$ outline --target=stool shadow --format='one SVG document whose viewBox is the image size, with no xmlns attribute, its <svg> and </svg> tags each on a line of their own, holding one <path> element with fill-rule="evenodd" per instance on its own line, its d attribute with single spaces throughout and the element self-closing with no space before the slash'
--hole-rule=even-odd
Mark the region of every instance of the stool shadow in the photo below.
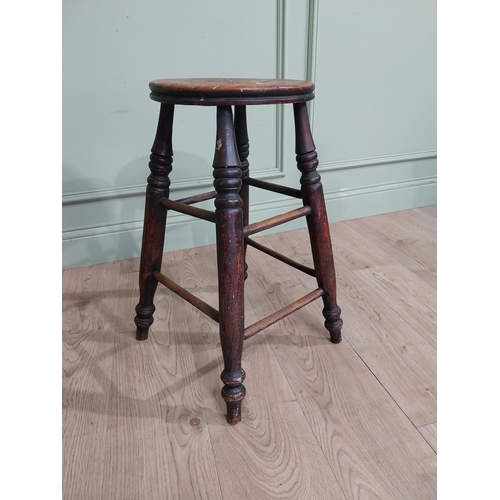
<svg viewBox="0 0 500 500">
<path fill-rule="evenodd" d="M 68 344 L 77 351 L 79 359 L 92 360 L 80 368 L 87 373 L 79 375 L 89 378 L 85 385 L 97 381 L 102 391 L 83 390 L 79 388 L 74 388 L 74 384 L 64 384 L 63 389 L 64 408 L 67 410 L 134 418 L 147 418 L 169 420 L 169 413 L 174 409 L 163 402 L 172 398 L 173 394 L 183 390 L 198 379 L 215 369 L 222 370 L 222 358 L 221 353 L 217 359 L 179 377 L 176 381 L 144 399 L 131 396 L 119 388 L 113 377 L 117 372 L 125 373 L 127 366 L 118 367 L 123 360 L 112 362 L 113 371 L 105 370 L 100 366 L 109 356 L 120 360 L 120 354 L 129 349 L 140 348 L 139 342 L 135 340 L 135 328 L 132 329 L 134 310 L 128 319 L 114 313 L 111 306 L 105 303 L 105 298 L 129 298 L 137 296 L 136 290 L 115 289 L 92 292 L 86 294 L 67 292 L 63 294 L 64 305 L 63 310 L 66 315 L 73 313 L 80 315 L 85 314 L 94 318 L 93 324 L 100 324 L 95 318 L 99 314 L 106 327 L 102 329 L 96 328 L 88 332 L 76 331 L 65 335 Z M 208 413 L 214 413 L 210 409 L 200 406 L 191 408 L 184 407 L 186 413 L 196 417 L 201 411 L 208 419 Z M 162 338 L 170 333 L 162 331 L 157 334 L 150 332 L 150 339 L 144 342 L 154 341 L 158 344 L 163 344 Z M 220 421 L 220 425 L 225 425 L 224 410 L 221 405 L 221 413 L 211 421 Z M 184 343 L 192 345 L 199 343 L 195 337 Z M 177 339 L 182 337 L 186 332 L 172 332 Z M 218 393 L 221 387 L 217 386 L 213 391 Z M 172 300 L 182 302 L 176 295 Z M 95 343 L 103 345 L 96 349 Z M 74 376 L 74 371 L 66 376 Z M 76 341 L 71 340 L 74 334 Z"/>
<path fill-rule="evenodd" d="M 80 293 L 72 292 L 63 293 L 63 314 L 85 316 L 93 320 L 85 323 L 99 327 L 86 333 L 79 331 L 66 333 L 68 342 L 81 359 L 91 360 L 81 368 L 87 371 L 84 376 L 90 378 L 99 384 L 101 391 L 82 390 L 73 386 L 80 384 L 65 384 L 63 394 L 66 409 L 92 413 L 135 418 L 169 419 L 173 410 L 165 401 L 171 400 L 173 394 L 183 390 L 198 379 L 210 373 L 214 370 L 221 371 L 223 366 L 216 323 L 213 324 L 213 332 L 206 328 L 203 332 L 189 329 L 168 331 L 166 323 L 162 328 L 162 319 L 157 317 L 155 321 L 156 328 L 152 330 L 150 339 L 144 342 L 154 342 L 161 347 L 169 344 L 171 335 L 175 337 L 174 344 L 195 347 L 204 346 L 208 349 L 218 349 L 217 359 L 204 364 L 197 369 L 179 376 L 177 380 L 146 398 L 134 397 L 119 387 L 113 374 L 126 373 L 127 367 L 119 365 L 125 360 L 119 355 L 128 349 L 140 348 L 139 342 L 135 340 L 135 330 L 133 325 L 134 309 L 131 301 L 130 311 L 125 315 L 117 313 L 109 299 L 124 299 L 138 298 L 138 286 L 131 288 L 117 288 Z M 318 308 L 318 321 L 304 320 L 299 328 L 303 335 L 293 334 L 291 330 L 274 325 L 247 341 L 247 345 L 262 340 L 274 347 L 295 345 L 299 348 L 307 344 L 311 347 L 330 344 L 329 338 L 307 333 L 313 330 L 322 332 L 322 318 Z M 176 295 L 165 290 L 162 295 L 168 294 L 169 308 L 178 311 L 183 307 L 192 307 Z M 184 414 L 194 415 L 204 412 L 207 419 L 212 410 L 202 406 L 186 408 Z M 220 425 L 227 425 L 224 418 L 225 409 L 220 401 L 220 413 L 210 421 L 220 421 Z M 107 364 L 114 367 L 112 371 L 103 369 L 100 365 L 109 357 L 114 357 L 119 360 Z M 214 383 L 213 391 L 214 397 L 218 397 L 221 386 Z M 207 285 L 211 290 L 213 285 Z M 96 349 L 96 344 L 102 345 Z M 143 373 L 137 376 L 147 376 Z"/>
<path fill-rule="evenodd" d="M 87 367 L 91 373 L 85 375 L 99 382 L 103 392 L 98 392 L 89 390 L 73 389 L 69 386 L 63 388 L 63 406 L 65 410 L 79 411 L 89 413 L 132 418 L 141 418 L 169 420 L 169 413 L 175 408 L 165 403 L 173 394 L 184 389 L 198 377 L 203 376 L 215 369 L 220 368 L 221 360 L 217 360 L 207 363 L 199 369 L 183 376 L 173 384 L 167 386 L 146 398 L 140 398 L 131 396 L 121 390 L 112 378 L 112 373 L 106 372 L 98 365 L 104 358 L 111 355 L 115 356 L 120 352 L 134 346 L 119 344 L 115 348 L 102 352 L 94 360 L 91 366 Z M 201 406 L 191 408 L 183 406 L 185 413 L 194 416 L 213 411 L 201 405 Z M 221 406 L 221 425 L 224 425 L 223 410 Z M 216 387 L 218 393 L 221 387 Z M 123 366 L 120 371 L 126 370 Z"/>
</svg>

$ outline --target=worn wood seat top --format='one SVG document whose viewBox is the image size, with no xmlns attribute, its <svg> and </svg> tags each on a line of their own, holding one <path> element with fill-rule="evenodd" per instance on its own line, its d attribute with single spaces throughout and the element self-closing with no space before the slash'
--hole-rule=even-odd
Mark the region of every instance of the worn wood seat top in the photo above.
<svg viewBox="0 0 500 500">
<path fill-rule="evenodd" d="M 151 98 L 156 101 L 174 104 L 213 105 L 264 104 L 271 104 L 301 102 L 310 100 L 314 98 L 314 82 L 281 79 L 207 78 L 191 78 L 189 79 L 163 79 L 150 82 Z"/>
</svg>

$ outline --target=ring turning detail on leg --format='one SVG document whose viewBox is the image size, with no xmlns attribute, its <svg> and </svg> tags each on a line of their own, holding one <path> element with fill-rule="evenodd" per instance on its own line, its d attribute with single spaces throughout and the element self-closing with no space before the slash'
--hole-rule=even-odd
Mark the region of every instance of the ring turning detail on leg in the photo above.
<svg viewBox="0 0 500 500">
<path fill-rule="evenodd" d="M 224 366 L 221 376 L 223 385 L 221 395 L 227 406 L 227 421 L 233 425 L 241 421 L 241 405 L 246 393 L 244 384 L 245 374 L 241 364 L 244 341 L 320 297 L 323 302 L 324 325 L 333 343 L 341 342 L 342 321 L 336 295 L 336 277 L 326 208 L 320 175 L 317 171 L 318 159 L 309 123 L 307 101 L 314 99 L 314 83 L 305 81 L 272 79 L 234 79 L 209 78 L 195 79 L 156 80 L 150 83 L 151 99 L 161 103 L 157 130 L 151 152 L 149 166 L 151 172 L 147 180 L 143 234 L 139 278 L 140 297 L 135 318 L 137 340 L 147 340 L 155 309 L 154 296 L 159 282 L 218 323 Z M 161 270 L 168 210 L 173 210 L 215 224 L 218 279 L 219 309 L 215 309 L 164 275 Z M 212 106 L 216 108 L 216 135 L 213 165 L 214 191 L 178 200 L 170 200 L 169 191 L 173 157 L 172 138 L 175 105 Z M 249 147 L 246 105 L 292 104 L 294 110 L 296 163 L 300 174 L 300 186 L 293 188 L 251 178 L 248 159 Z M 247 327 L 244 323 L 244 285 L 249 271 L 246 261 L 247 246 L 255 248 L 317 279 L 317 288 L 289 305 Z M 301 217 L 306 218 L 312 253 L 313 267 L 308 267 L 254 241 L 249 236 Z M 302 207 L 249 225 L 249 187 L 272 191 L 302 200 Z M 214 211 L 194 207 L 196 203 L 214 199 Z"/>
</svg>

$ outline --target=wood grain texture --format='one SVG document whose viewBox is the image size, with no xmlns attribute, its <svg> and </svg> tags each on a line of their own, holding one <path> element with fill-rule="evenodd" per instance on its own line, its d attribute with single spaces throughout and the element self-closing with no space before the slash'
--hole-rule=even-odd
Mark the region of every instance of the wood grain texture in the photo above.
<svg viewBox="0 0 500 500">
<path fill-rule="evenodd" d="M 116 389 L 110 397 L 106 450 L 103 472 L 104 481 L 103 498 L 181 498 L 208 499 L 220 497 L 220 491 L 210 439 L 203 407 L 200 397 L 200 389 L 191 349 L 178 338 L 179 333 L 172 329 L 168 336 L 162 334 L 165 330 L 152 327 L 150 342 L 137 344 L 129 332 L 126 348 L 119 351 L 115 357 Z M 160 318 L 169 325 L 170 316 L 167 303 L 171 303 L 160 291 L 157 310 Z"/>
<path fill-rule="evenodd" d="M 434 424 L 429 424 L 425 426 L 422 426 L 418 428 L 419 431 L 433 449 L 437 454 L 437 424 L 433 423 Z"/>
<path fill-rule="evenodd" d="M 435 357 L 437 351 L 391 308 L 370 289 L 363 289 L 343 298 L 342 309 L 350 319 L 350 328 L 345 337 L 374 374 L 388 391 L 408 417 L 418 426 L 436 421 L 436 408 L 437 390 Z"/>
<path fill-rule="evenodd" d="M 278 233 L 271 236 L 262 236 L 256 240 L 291 258 L 304 266 L 311 267 L 312 263 L 311 248 L 306 229 L 301 229 L 292 232 Z M 346 266 L 345 261 L 336 253 L 334 247 L 334 251 L 337 285 L 339 289 L 339 294 L 343 294 L 347 290 L 355 290 L 368 287 L 368 285 Z M 289 269 L 290 273 L 300 280 L 307 288 L 314 287 L 315 280 L 301 272 Z M 335 248 L 335 234 L 337 234 L 338 228 L 342 223 L 330 224 L 333 240 L 332 242 Z"/>
<path fill-rule="evenodd" d="M 220 78 L 193 78 L 191 79 L 161 79 L 150 82 L 149 86 L 151 90 L 150 96 L 153 100 L 178 104 L 217 105 L 249 105 L 275 103 L 291 103 L 312 100 L 314 96 L 314 83 L 300 80 L 266 79 L 250 79 L 238 78 L 234 79 Z"/>
<path fill-rule="evenodd" d="M 270 79 L 220 78 L 186 78 L 184 79 L 165 79 L 155 80 L 150 83 L 151 90 L 155 92 L 175 95 L 196 96 L 238 96 L 242 94 L 253 96 L 260 96 L 264 94 L 278 95 L 299 94 L 313 92 L 315 83 L 299 80 Z"/>
<path fill-rule="evenodd" d="M 265 335 L 299 402 L 347 498 L 411 499 L 416 498 L 434 498 L 435 492 L 433 473 L 435 455 L 357 354 L 347 342 L 334 347 L 325 336 L 322 326 L 320 308 L 310 306 L 268 329 Z M 267 313 L 271 306 L 261 300 L 263 276 L 255 280 L 256 289 L 249 287 L 248 292 L 253 308 L 260 310 L 265 308 Z M 265 266 L 261 260 L 260 267 L 268 282 L 279 282 L 279 267 Z M 274 304 L 286 303 L 288 289 L 277 286 L 271 292 Z M 252 261 L 253 254 L 249 252 L 251 269 L 256 267 L 256 262 Z M 344 314 L 344 318 L 351 319 L 351 314 Z M 387 475 L 384 470 L 386 466 L 391 470 Z M 366 439 L 370 434 L 370 445 Z"/>
<path fill-rule="evenodd" d="M 436 244 L 437 238 L 437 227 L 435 215 L 427 211 L 420 209 L 413 209 L 396 212 L 391 216 L 391 221 L 400 228 L 410 232 L 415 236 L 434 245 Z"/>
<path fill-rule="evenodd" d="M 102 306 L 106 290 L 111 290 L 109 275 L 116 275 L 117 265 L 93 266 L 68 271 L 63 274 L 63 298 L 62 401 L 63 470 L 62 483 L 65 499 L 83 500 L 89 497 L 97 498 L 101 495 L 103 482 L 102 465 L 104 460 L 107 423 L 107 398 L 110 388 L 110 381 L 113 359 L 109 352 L 113 347 L 112 333 L 113 321 L 104 312 Z"/>
<path fill-rule="evenodd" d="M 103 293 L 95 295 L 91 303 L 98 313 L 94 316 L 107 321 L 107 327 L 95 329 L 77 369 L 66 368 L 66 379 L 64 384 L 66 411 L 65 435 L 70 437 L 63 440 L 65 471 L 64 498 L 72 499 L 105 498 L 127 499 L 146 498 L 220 498 L 220 489 L 199 391 L 199 385 L 191 348 L 177 339 L 175 330 L 165 339 L 152 328 L 150 342 L 138 344 L 133 337 L 133 310 L 138 291 L 136 273 L 127 273 L 100 280 Z M 169 314 L 164 308 L 166 300 L 161 290 L 158 299 L 158 318 L 169 323 Z M 80 313 L 80 329 L 74 320 L 71 328 L 65 327 L 65 337 L 71 336 L 69 332 L 81 331 L 89 321 Z M 65 282 L 73 283 L 78 270 L 65 272 Z M 65 346 L 63 355 L 65 360 L 74 358 L 74 351 Z M 77 317 L 71 303 L 65 313 L 65 317 Z M 94 267 L 105 269 L 108 265 Z"/>
<path fill-rule="evenodd" d="M 421 239 L 416 235 L 412 233 L 410 228 L 403 229 L 396 224 L 388 214 L 374 216 L 345 222 L 346 225 L 360 234 L 393 259 L 407 268 L 436 289 L 437 286 L 436 272 L 437 264 L 436 241 L 431 242 Z"/>
<path fill-rule="evenodd" d="M 406 260 L 411 269 L 383 249 L 395 249 L 390 241 L 383 246 L 343 223 L 331 224 L 333 245 L 343 251 L 341 258 L 335 253 L 339 304 L 342 309 L 344 342 L 333 346 L 324 327 L 319 299 L 248 340 L 244 346 L 242 365 L 247 374 L 242 422 L 233 428 L 225 422 L 226 405 L 220 397 L 222 360 L 217 324 L 161 285 L 156 296 L 157 316 L 146 343 L 134 341 L 134 308 L 138 295 L 138 259 L 65 271 L 63 277 L 63 498 L 68 500 L 96 498 L 207 499 L 331 499 L 430 500 L 436 498 L 436 440 L 435 349 L 423 332 L 434 328 L 434 288 L 418 273 L 411 251 L 424 263 L 427 249 L 419 256 L 419 249 L 436 243 L 421 232 L 433 219 L 432 209 L 411 211 L 416 223 L 407 225 Z M 247 326 L 316 288 L 315 279 L 251 248 L 248 252 L 249 276 L 246 281 L 245 318 Z M 211 246 L 164 254 L 162 269 L 189 291 L 217 308 L 218 298 L 215 248 Z M 307 230 L 257 237 L 258 241 L 308 266 L 312 266 Z M 398 217 L 370 218 L 370 234 L 400 233 L 405 214 L 399 212 Z M 357 234 L 350 249 L 347 236 Z"/>
<path fill-rule="evenodd" d="M 392 266 L 386 266 L 355 271 L 356 275 L 363 281 L 410 325 L 418 333 L 424 338 L 435 348 L 437 347 L 437 312 L 436 308 L 437 298 L 436 290 L 400 264 Z"/>
<path fill-rule="evenodd" d="M 222 364 L 217 328 L 197 311 L 180 307 L 185 315 L 186 335 L 193 337 L 193 324 L 197 335 L 192 344 L 203 390 L 204 402 L 210 424 L 210 432 L 224 498 L 255 499 L 326 498 L 344 498 L 342 491 L 317 441 L 306 420 L 285 376 L 277 363 L 271 348 L 261 336 L 245 343 L 243 366 L 248 375 L 245 381 L 247 392 L 242 409 L 242 421 L 234 428 L 224 424 L 225 405 L 218 395 L 222 386 L 219 375 Z M 213 283 L 216 276 L 215 261 L 202 258 L 193 259 L 196 249 L 176 252 L 176 279 L 188 289 L 194 282 Z M 212 301 L 218 296 L 213 286 L 198 291 L 203 300 Z M 245 305 L 247 322 L 256 322 L 256 317 L 247 299 Z M 203 253 L 203 249 L 198 249 L 198 257 Z M 199 334 L 200 327 L 204 334 Z"/>
<path fill-rule="evenodd" d="M 334 249 L 335 259 L 341 261 L 349 270 L 357 270 L 372 267 L 390 265 L 397 262 L 384 250 L 374 245 L 368 240 L 356 231 L 346 222 L 332 225 L 331 230 L 332 241 Z"/>
<path fill-rule="evenodd" d="M 411 210 L 414 212 L 420 215 L 421 216 L 426 217 L 430 220 L 435 224 L 436 224 L 437 218 L 437 205 L 429 205 L 431 206 L 426 206 L 413 209 Z"/>
<path fill-rule="evenodd" d="M 347 331 L 346 338 L 370 369 L 391 394 L 409 418 L 417 425 L 424 425 L 436 421 L 436 402 L 437 394 L 435 337 L 436 333 L 435 314 L 435 295 L 432 288 L 408 270 L 401 267 L 383 266 L 374 269 L 368 268 L 353 273 L 359 278 L 364 277 L 364 286 L 342 287 L 343 279 L 339 280 L 342 292 L 341 308 L 350 318 L 350 327 Z M 262 288 L 260 294 L 254 299 L 261 308 L 272 309 L 266 303 L 279 307 L 269 296 L 270 292 L 282 288 L 270 284 L 291 283 L 292 273 L 297 282 L 310 283 L 312 279 L 295 270 L 291 271 L 282 264 L 276 264 L 258 276 Z M 297 233 L 293 232 L 294 243 L 286 241 L 287 233 L 266 236 L 266 244 L 278 251 L 285 252 L 287 248 L 297 248 Z M 371 255 L 371 243 L 367 241 L 364 245 L 366 254 Z M 420 301 L 417 295 L 420 292 L 424 298 Z M 383 272 L 387 269 L 392 270 L 390 275 Z M 260 268 L 265 258 L 260 258 Z M 403 278 L 409 274 L 408 283 Z M 420 313 L 414 318 L 411 313 Z M 401 270 L 401 277 L 396 273 Z M 378 277 L 370 280 L 369 276 Z M 336 233 L 334 226 L 332 234 Z"/>
</svg>

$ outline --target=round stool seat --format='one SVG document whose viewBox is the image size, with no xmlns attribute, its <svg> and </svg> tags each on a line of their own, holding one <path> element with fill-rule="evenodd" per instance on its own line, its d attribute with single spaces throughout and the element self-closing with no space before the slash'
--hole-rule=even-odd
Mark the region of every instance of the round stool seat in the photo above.
<svg viewBox="0 0 500 500">
<path fill-rule="evenodd" d="M 151 92 L 150 96 L 152 100 L 163 103 L 214 106 L 273 104 L 292 103 L 308 101 L 314 99 L 314 83 L 300 80 L 272 79 L 250 79 L 238 78 L 234 79 L 220 78 L 194 78 L 190 79 L 164 79 L 151 81 L 149 85 Z"/>
</svg>

